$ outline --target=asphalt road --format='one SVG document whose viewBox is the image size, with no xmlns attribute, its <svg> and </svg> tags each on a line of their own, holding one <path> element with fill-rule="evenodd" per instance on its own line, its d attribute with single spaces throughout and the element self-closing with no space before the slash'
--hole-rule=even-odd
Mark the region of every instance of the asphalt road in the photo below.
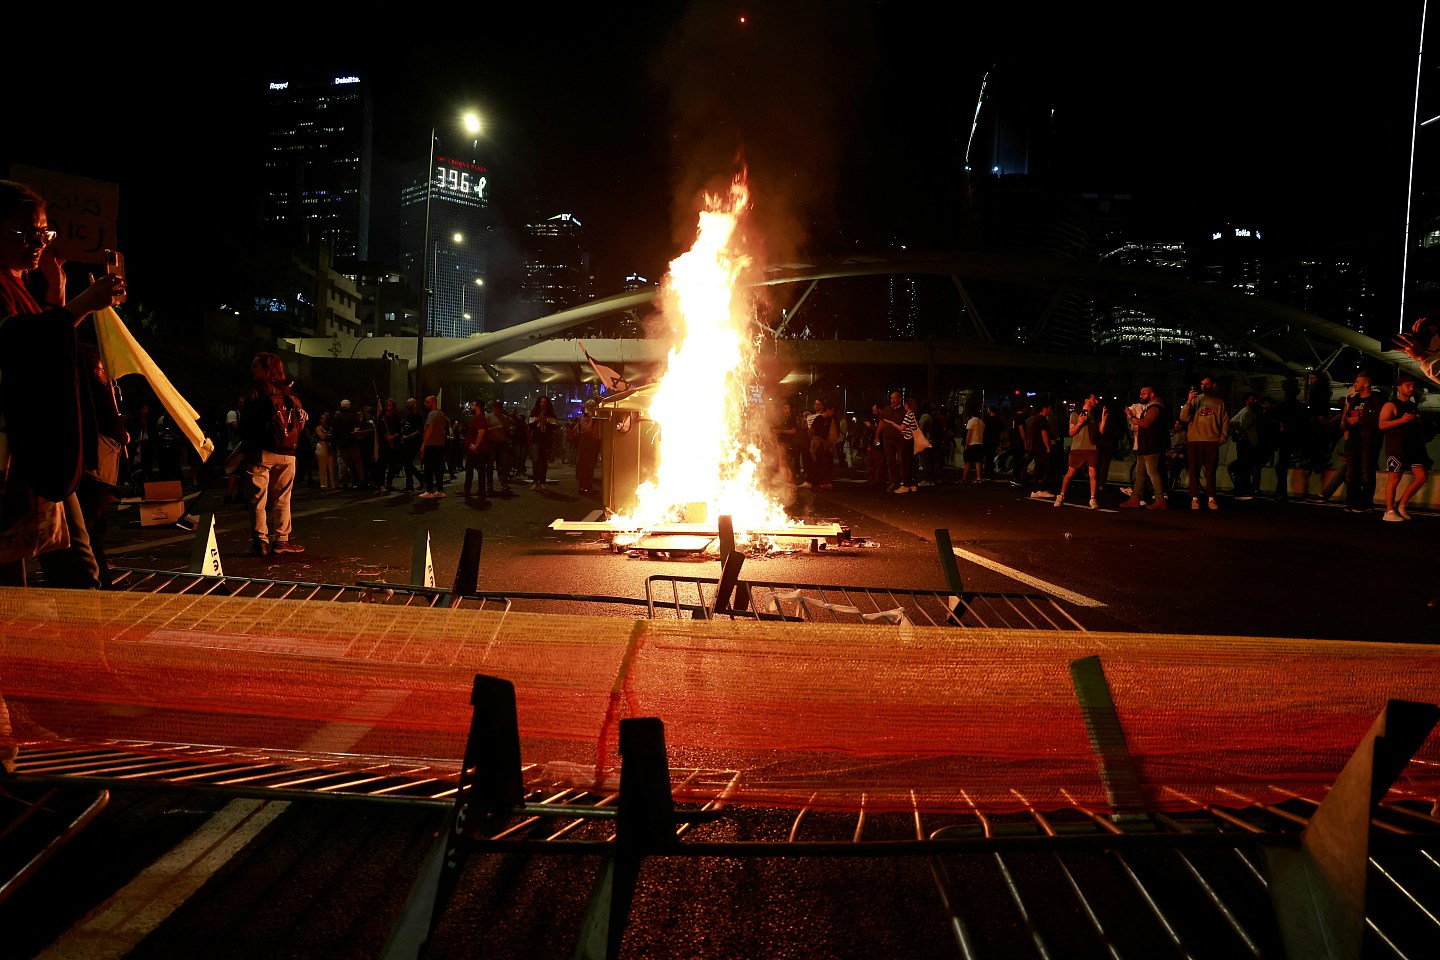
<svg viewBox="0 0 1440 960">
<path fill-rule="evenodd" d="M 855 540 L 837 549 L 747 559 L 745 575 L 754 579 L 938 588 L 946 586 L 936 557 L 935 530 L 949 530 L 967 589 L 1053 593 L 1086 628 L 1175 633 L 1435 642 L 1440 610 L 1427 604 L 1440 590 L 1432 565 L 1434 515 L 1399 524 L 1314 504 L 1224 500 L 1218 512 L 1116 510 L 1123 495 L 1110 487 L 1094 511 L 1075 498 L 1060 510 L 1003 482 L 927 486 L 912 495 L 888 495 L 843 476 L 831 492 L 798 494 L 797 515 L 847 524 Z M 378 955 L 439 821 L 435 810 L 319 800 L 262 804 L 192 791 L 120 790 L 103 815 L 0 907 L 0 957 L 357 957 Z M 252 557 L 247 513 L 207 490 L 194 503 L 196 513 L 213 511 L 226 575 L 342 583 L 364 580 L 410 581 L 414 539 L 428 531 L 439 583 L 448 585 L 467 527 L 484 533 L 481 590 L 644 596 L 644 579 L 659 572 L 714 577 L 717 563 L 705 557 L 659 558 L 613 551 L 603 540 L 550 531 L 552 519 L 583 520 L 599 506 L 596 498 L 578 496 L 571 471 L 561 466 L 544 492 L 517 487 L 514 496 L 482 503 L 453 494 L 440 500 L 357 492 L 299 491 L 294 538 L 307 548 L 299 555 Z M 627 955 L 653 957 L 954 957 L 958 948 L 926 859 L 898 858 L 839 861 L 839 866 L 792 861 L 665 861 L 646 865 L 626 945 Z M 573 950 L 594 865 L 489 858 L 466 874 L 454 908 L 433 944 L 433 957 L 552 957 Z M 1035 956 L 1034 935 L 1003 892 L 1009 883 L 1046 885 L 1022 861 L 971 861 L 953 866 L 982 956 Z M 111 562 L 132 567 L 180 570 L 189 560 L 194 537 L 172 527 L 140 528 L 121 511 L 112 516 Z M 1110 936 L 1122 956 L 1176 956 L 1171 935 L 1118 902 Z M 1063 946 L 1072 920 L 1039 920 L 1056 956 L 1112 955 L 1108 949 Z M 790 815 L 759 811 L 737 818 L 730 830 L 757 835 L 785 829 Z M 874 818 L 866 831 L 912 832 L 915 825 Z M 176 864 L 172 858 L 188 843 L 206 852 Z M 1236 956 L 1221 945 L 1195 955 Z M 1157 883 L 1175 868 L 1155 864 Z M 595 610 L 634 617 L 633 608 Z M 1239 901 L 1264 901 L 1258 888 Z"/>
<path fill-rule="evenodd" d="M 1165 511 L 1117 509 L 1124 497 L 1113 484 L 1101 493 L 1099 510 L 1090 510 L 1076 488 L 1061 509 L 1001 480 L 977 484 L 946 483 L 901 496 L 872 490 L 851 474 L 826 493 L 798 492 L 792 516 L 846 524 L 857 544 L 821 553 L 799 552 L 746 560 L 744 576 L 753 579 L 938 588 L 946 586 L 936 558 L 935 529 L 948 529 L 967 589 L 1053 593 L 1090 629 L 1331 639 L 1427 642 L 1440 638 L 1440 609 L 1426 606 L 1440 591 L 1440 577 L 1431 565 L 1440 516 L 1414 509 L 1412 522 L 1382 523 L 1379 510 L 1359 515 L 1319 504 L 1221 498 L 1221 510 L 1191 511 L 1182 495 Z M 461 497 L 456 483 L 444 500 L 424 500 L 399 493 L 297 491 L 294 539 L 306 547 L 305 554 L 251 557 L 248 508 L 223 504 L 214 490 L 194 500 L 194 512 L 214 511 L 224 571 L 227 575 L 339 583 L 372 580 L 411 582 L 415 537 L 428 531 L 438 584 L 451 584 L 467 527 L 484 532 L 479 589 L 643 597 L 645 578 L 659 573 L 716 576 L 714 559 L 663 560 L 614 552 L 601 538 L 552 531 L 552 520 L 583 520 L 601 505 L 598 497 L 578 495 L 572 469 L 560 466 L 543 492 L 518 484 L 512 496 L 481 501 Z M 112 516 L 112 563 L 135 567 L 182 570 L 188 564 L 194 537 L 172 527 L 140 528 L 122 512 Z"/>
</svg>

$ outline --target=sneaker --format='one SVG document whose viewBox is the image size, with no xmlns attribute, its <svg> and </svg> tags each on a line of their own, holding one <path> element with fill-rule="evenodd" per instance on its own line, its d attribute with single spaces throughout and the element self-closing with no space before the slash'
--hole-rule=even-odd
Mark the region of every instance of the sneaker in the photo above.
<svg viewBox="0 0 1440 960">
<path fill-rule="evenodd" d="M 1144 501 L 1132 495 L 1129 499 L 1119 504 L 1119 508 L 1140 508 L 1145 506 Z"/>
<path fill-rule="evenodd" d="M 257 537 L 252 540 L 251 554 L 255 556 L 266 556 L 271 552 L 269 543 Z"/>
<path fill-rule="evenodd" d="M 909 492 L 918 492 L 918 486 L 914 485 L 910 485 L 908 488 Z"/>
<path fill-rule="evenodd" d="M 1098 508 L 1098 500 L 1092 497 L 1089 501 L 1089 508 L 1093 510 Z"/>
<path fill-rule="evenodd" d="M 418 497 L 420 499 L 432 499 L 437 495 L 433 492 L 427 491 L 419 494 Z"/>
<path fill-rule="evenodd" d="M 1249 501 L 1254 499 L 1254 496 L 1249 494 L 1242 494 L 1236 495 L 1233 499 L 1240 501 Z"/>
<path fill-rule="evenodd" d="M 274 544 L 272 552 L 277 554 L 288 553 L 302 553 L 306 550 L 303 546 L 289 540 L 280 540 Z"/>
<path fill-rule="evenodd" d="M 809 481 L 805 481 L 798 485 L 798 489 L 809 489 L 813 486 Z"/>
<path fill-rule="evenodd" d="M 1391 510 L 1385 512 L 1382 519 L 1387 522 L 1404 522 L 1405 518 L 1401 516 L 1398 512 Z"/>
<path fill-rule="evenodd" d="M 1043 491 L 1037 491 L 1032 492 L 1029 496 L 1033 499 L 1048 500 L 1052 499 L 1051 495 Z"/>
<path fill-rule="evenodd" d="M 1122 486 L 1119 488 L 1121 493 L 1128 497 L 1133 497 L 1133 488 L 1128 486 Z"/>
<path fill-rule="evenodd" d="M 433 498 L 443 498 L 447 495 L 443 490 L 434 491 Z"/>
<path fill-rule="evenodd" d="M 1411 520 L 1412 516 L 1404 506 L 1402 506 L 1396 509 L 1401 518 L 1405 520 Z"/>
<path fill-rule="evenodd" d="M 1053 505 L 1058 508 L 1062 506 L 1064 499 L 1063 495 L 1056 495 L 1054 498 Z"/>
<path fill-rule="evenodd" d="M 1201 509 L 1199 499 L 1192 499 L 1190 506 L 1191 510 L 1197 510 Z"/>
<path fill-rule="evenodd" d="M 900 486 L 895 488 L 892 492 L 896 494 L 906 494 L 910 492 L 910 488 L 907 486 Z"/>
<path fill-rule="evenodd" d="M 1216 499 L 1210 498 L 1208 501 L 1208 505 L 1209 509 L 1214 510 L 1219 510 L 1219 505 Z"/>
<path fill-rule="evenodd" d="M 1167 500 L 1161 499 L 1157 499 L 1149 505 L 1146 509 L 1155 510 L 1164 510 L 1169 508 Z"/>
</svg>

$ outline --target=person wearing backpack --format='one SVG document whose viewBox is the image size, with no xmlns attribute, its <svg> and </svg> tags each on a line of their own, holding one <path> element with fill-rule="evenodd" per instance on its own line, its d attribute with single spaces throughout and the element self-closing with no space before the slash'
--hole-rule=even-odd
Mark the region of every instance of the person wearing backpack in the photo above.
<svg viewBox="0 0 1440 960">
<path fill-rule="evenodd" d="M 305 548 L 292 540 L 291 496 L 296 476 L 296 453 L 299 435 L 308 419 L 302 404 L 292 391 L 293 384 L 287 380 L 282 360 L 274 353 L 259 351 L 252 360 L 251 371 L 254 383 L 247 393 L 241 420 L 242 443 L 247 471 L 254 485 L 252 496 L 253 538 L 251 554 L 258 555 L 303 552 Z M 273 532 L 268 523 L 270 509 L 274 511 Z"/>
</svg>

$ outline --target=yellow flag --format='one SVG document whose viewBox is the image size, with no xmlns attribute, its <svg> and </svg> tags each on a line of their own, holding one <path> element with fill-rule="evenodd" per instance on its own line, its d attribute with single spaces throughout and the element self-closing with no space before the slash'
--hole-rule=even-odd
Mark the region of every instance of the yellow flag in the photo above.
<svg viewBox="0 0 1440 960">
<path fill-rule="evenodd" d="M 203 432 L 198 424 L 199 414 L 180 394 L 129 331 L 112 306 L 94 313 L 98 343 L 107 373 L 114 380 L 128 374 L 138 374 L 147 380 L 156 397 L 178 428 L 192 444 L 204 463 L 214 451 L 214 444 Z"/>
</svg>

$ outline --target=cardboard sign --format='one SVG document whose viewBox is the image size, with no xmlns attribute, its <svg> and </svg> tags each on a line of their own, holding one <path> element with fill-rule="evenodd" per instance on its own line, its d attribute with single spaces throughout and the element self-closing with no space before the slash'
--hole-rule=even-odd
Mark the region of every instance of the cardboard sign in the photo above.
<svg viewBox="0 0 1440 960">
<path fill-rule="evenodd" d="M 9 178 L 25 184 L 35 190 L 45 199 L 49 226 L 60 233 L 55 244 L 55 255 L 65 261 L 104 264 L 104 249 L 118 249 L 115 226 L 119 203 L 119 185 L 111 183 L 11 163 Z"/>
</svg>

